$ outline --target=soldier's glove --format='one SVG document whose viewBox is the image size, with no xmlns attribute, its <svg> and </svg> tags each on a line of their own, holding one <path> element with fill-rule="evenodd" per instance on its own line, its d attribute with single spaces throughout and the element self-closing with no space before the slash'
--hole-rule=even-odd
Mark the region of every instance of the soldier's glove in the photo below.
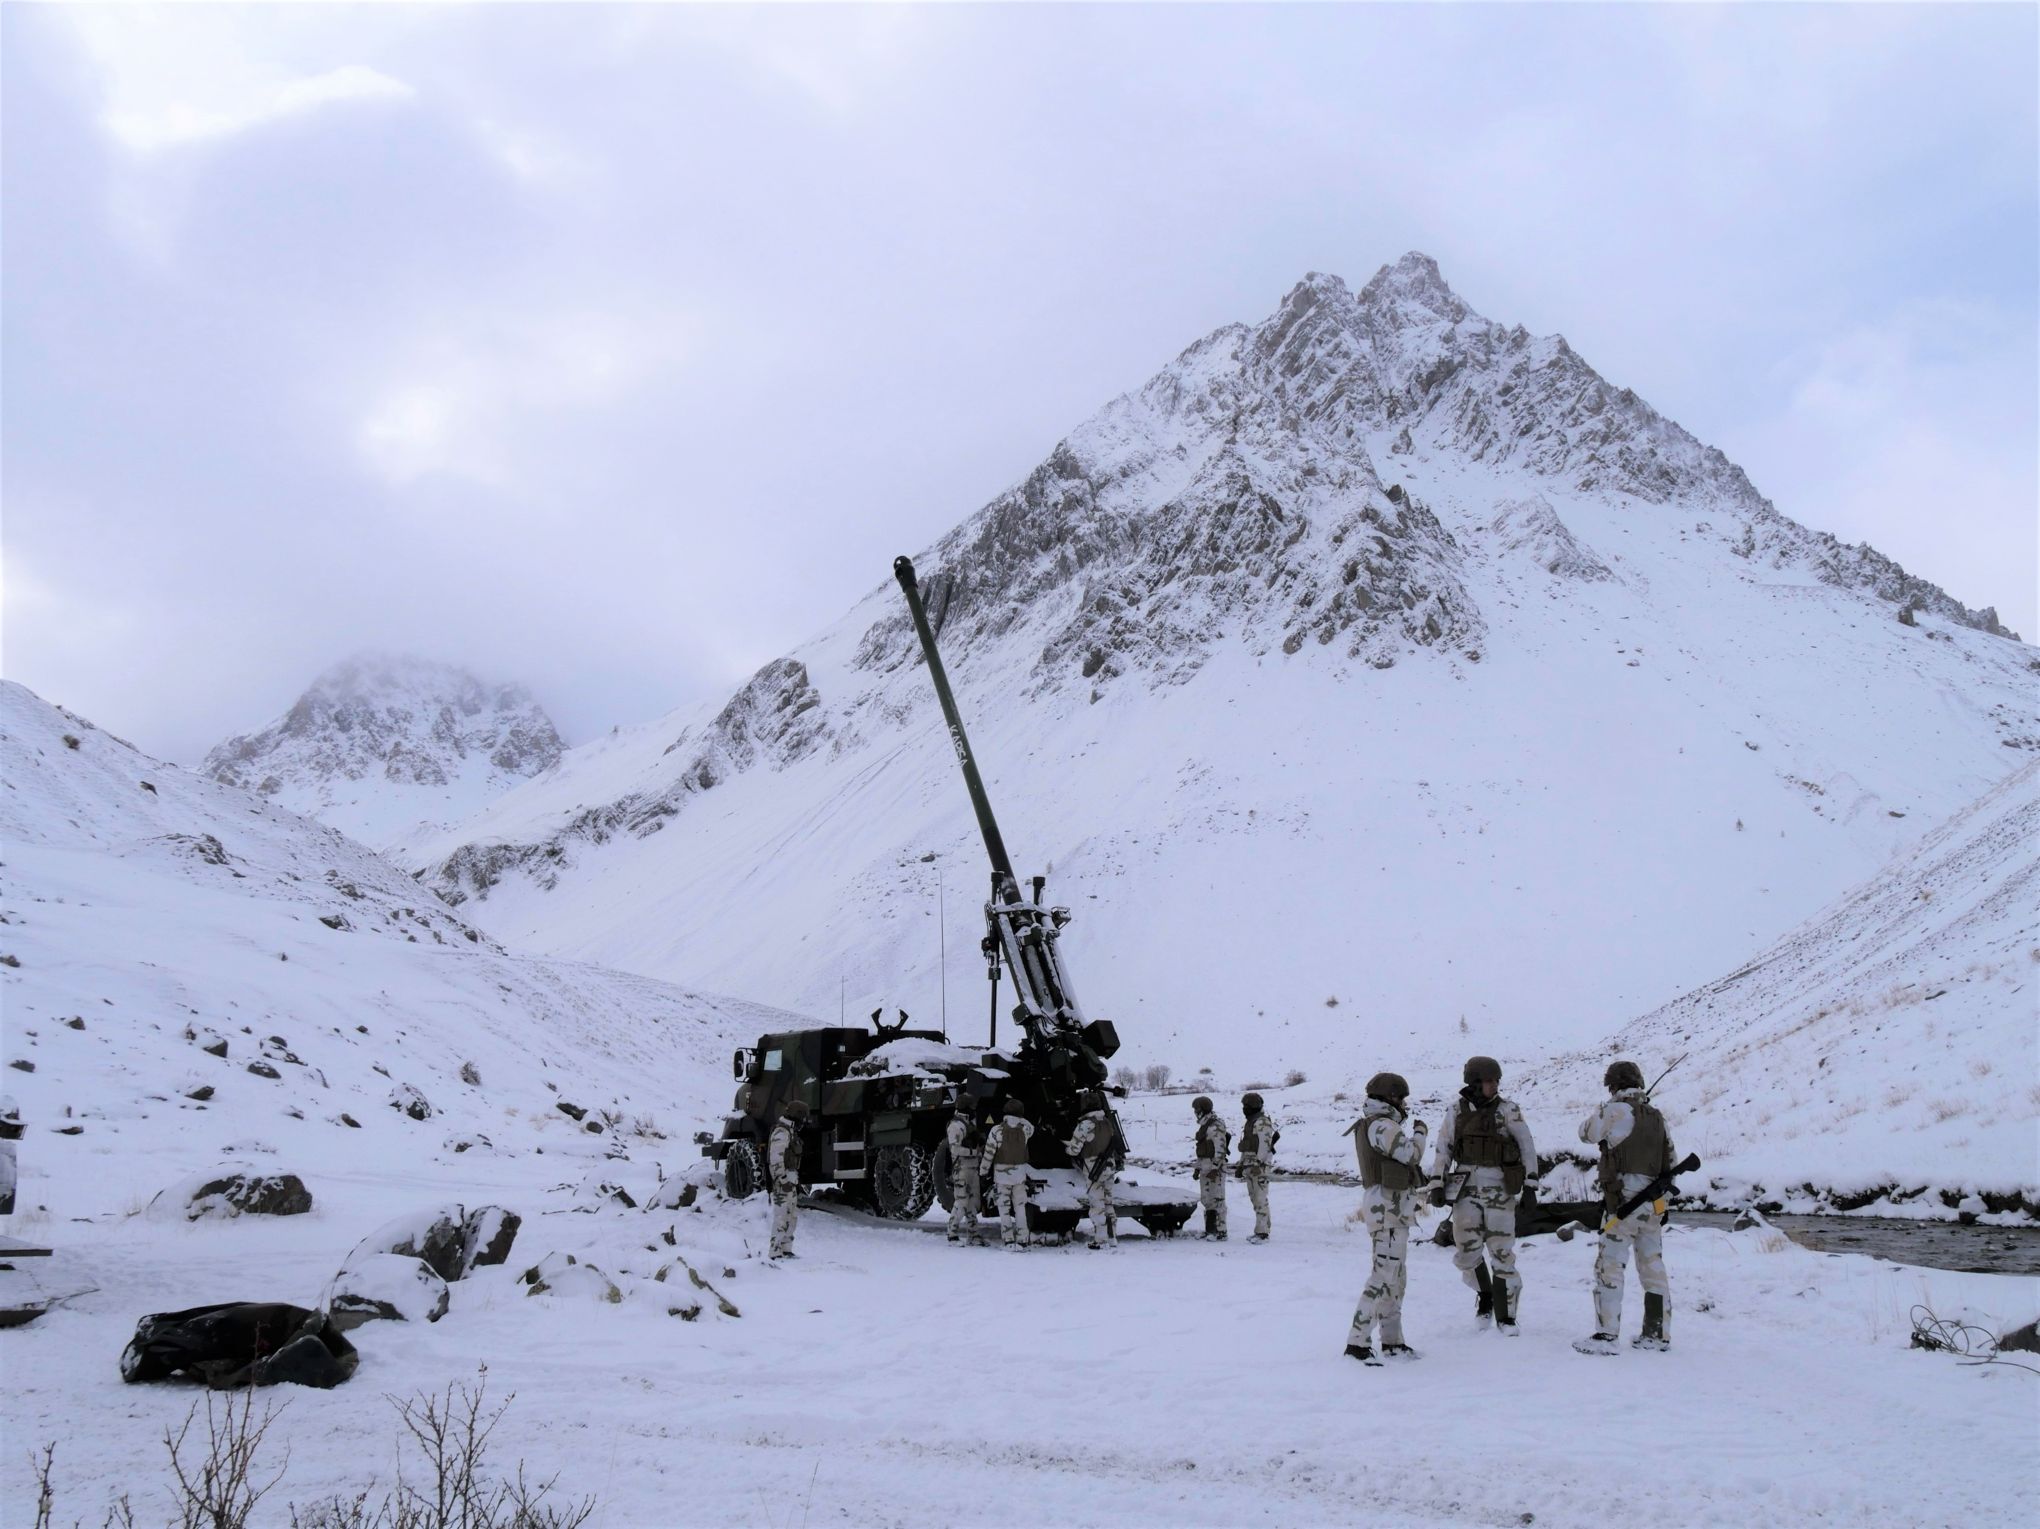
<svg viewBox="0 0 2040 1529">
<path fill-rule="evenodd" d="M 1537 1203 L 1537 1186 L 1534 1182 L 1526 1184 L 1519 1198 L 1518 1211 L 1533 1211 Z"/>
<path fill-rule="evenodd" d="M 1442 1180 L 1432 1185 L 1429 1195 L 1429 1204 L 1435 1208 L 1442 1208 L 1446 1203 L 1446 1186 Z"/>
</svg>

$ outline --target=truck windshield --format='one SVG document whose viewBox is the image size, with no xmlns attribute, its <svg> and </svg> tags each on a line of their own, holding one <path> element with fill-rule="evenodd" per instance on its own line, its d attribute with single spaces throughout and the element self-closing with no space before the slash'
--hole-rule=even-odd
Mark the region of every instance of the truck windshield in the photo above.
<svg viewBox="0 0 2040 1529">
<path fill-rule="evenodd" d="M 767 1072 L 776 1072 L 782 1069 L 782 1051 L 778 1049 L 773 1049 L 766 1052 L 763 1061 L 763 1070 Z"/>
</svg>

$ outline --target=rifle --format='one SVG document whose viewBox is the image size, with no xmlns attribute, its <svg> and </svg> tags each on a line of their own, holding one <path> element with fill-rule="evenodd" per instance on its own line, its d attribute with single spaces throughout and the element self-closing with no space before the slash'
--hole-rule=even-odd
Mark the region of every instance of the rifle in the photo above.
<svg viewBox="0 0 2040 1529">
<path fill-rule="evenodd" d="M 1613 1209 L 1604 1209 L 1601 1231 L 1610 1230 L 1643 1205 L 1658 1198 L 1671 1189 L 1677 1176 L 1700 1169 L 1701 1161 L 1696 1155 L 1689 1153 L 1684 1159 L 1653 1178 L 1649 1184 Z M 1580 1227 L 1591 1227 L 1583 1217 L 1558 1228 L 1557 1234 L 1562 1241 L 1569 1241 Z"/>
<path fill-rule="evenodd" d="M 1125 1145 L 1117 1114 L 1108 1110 L 1107 1115 L 1111 1125 L 1111 1137 L 1088 1173 L 1088 1182 L 1095 1185 L 1108 1164 L 1112 1163 L 1116 1153 L 1123 1163 Z"/>
</svg>

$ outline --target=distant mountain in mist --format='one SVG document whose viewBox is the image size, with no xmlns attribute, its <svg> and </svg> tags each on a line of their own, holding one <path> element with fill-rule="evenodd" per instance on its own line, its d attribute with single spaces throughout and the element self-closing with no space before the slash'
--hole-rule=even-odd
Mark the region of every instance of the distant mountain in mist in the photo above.
<svg viewBox="0 0 2040 1529">
<path fill-rule="evenodd" d="M 556 765 L 564 745 L 546 712 L 521 685 L 488 685 L 463 669 L 414 657 L 363 654 L 322 673 L 283 716 L 257 732 L 229 738 L 208 753 L 201 769 L 222 783 L 252 790 L 296 811 L 319 818 L 373 847 L 387 847 L 427 826 L 450 823 L 476 810 L 490 798 Z"/>
</svg>

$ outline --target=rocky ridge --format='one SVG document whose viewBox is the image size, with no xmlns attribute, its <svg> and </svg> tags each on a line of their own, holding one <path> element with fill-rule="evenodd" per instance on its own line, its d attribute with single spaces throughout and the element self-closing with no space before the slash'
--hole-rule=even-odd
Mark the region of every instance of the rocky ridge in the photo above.
<svg viewBox="0 0 2040 1529">
<path fill-rule="evenodd" d="M 1993 610 L 1972 610 L 1868 547 L 1846 547 L 1779 514 L 1735 465 L 1627 390 L 1608 384 L 1558 336 L 1539 337 L 1483 319 L 1449 288 L 1430 257 L 1414 252 L 1379 270 L 1356 294 L 1336 275 L 1308 274 L 1262 324 L 1223 326 L 1072 432 L 1025 478 L 964 521 L 919 559 L 925 601 L 952 668 L 966 671 L 1009 643 L 1026 653 L 1029 696 L 1071 695 L 1095 702 L 1129 673 L 1163 687 L 1187 682 L 1221 649 L 1292 656 L 1307 645 L 1380 670 L 1423 651 L 1478 662 L 1487 620 L 1464 579 L 1471 548 L 1397 477 L 1402 459 L 1434 454 L 1615 503 L 1695 509 L 1738 556 L 2003 636 Z M 550 890 L 572 847 L 655 833 L 700 795 L 750 768 L 783 769 L 821 747 L 840 754 L 910 714 L 896 687 L 921 661 L 906 613 L 881 590 L 878 614 L 858 639 L 850 665 L 867 683 L 824 698 L 802 659 L 787 657 L 762 667 L 718 715 L 675 736 L 654 778 L 596 806 L 581 805 L 541 839 L 484 838 L 435 859 L 430 873 L 449 899 L 482 894 L 515 868 Z M 1471 529 L 1567 578 L 1586 582 L 1614 576 L 1542 497 L 1506 499 Z"/>
<path fill-rule="evenodd" d="M 463 669 L 416 658 L 364 654 L 322 673 L 282 718 L 254 733 L 229 738 L 211 750 L 200 768 L 213 779 L 249 790 L 326 821 L 380 848 L 421 821 L 445 823 L 472 811 L 489 797 L 554 766 L 562 755 L 563 743 L 545 710 L 519 685 L 487 685 Z"/>
</svg>

